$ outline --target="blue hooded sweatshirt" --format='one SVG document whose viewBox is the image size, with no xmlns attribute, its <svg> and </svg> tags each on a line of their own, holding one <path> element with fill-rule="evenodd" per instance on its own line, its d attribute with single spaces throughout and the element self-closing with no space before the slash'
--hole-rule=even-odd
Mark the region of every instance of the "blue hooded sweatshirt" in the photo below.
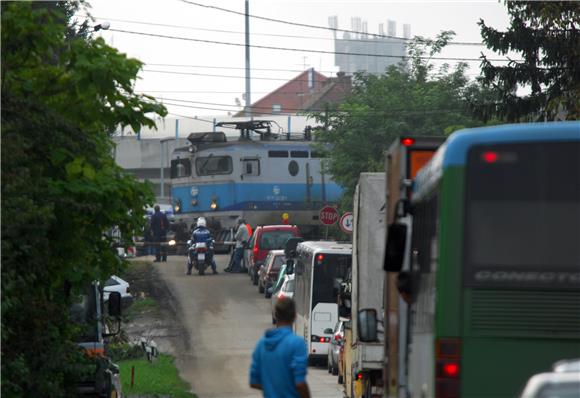
<svg viewBox="0 0 580 398">
<path fill-rule="evenodd" d="M 295 386 L 300 383 L 305 382 L 308 363 L 308 355 L 305 341 L 293 333 L 290 327 L 281 327 L 266 331 L 264 336 L 259 340 L 253 353 L 250 371 L 250 384 L 258 384 L 262 385 L 264 397 L 273 398 L 300 397 Z"/>
</svg>

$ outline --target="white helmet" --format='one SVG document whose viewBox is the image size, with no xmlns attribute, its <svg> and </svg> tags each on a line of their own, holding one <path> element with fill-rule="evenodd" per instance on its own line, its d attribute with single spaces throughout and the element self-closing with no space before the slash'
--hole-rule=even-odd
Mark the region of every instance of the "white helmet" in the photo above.
<svg viewBox="0 0 580 398">
<path fill-rule="evenodd" d="M 197 227 L 206 227 L 206 219 L 203 217 L 199 217 L 197 220 Z"/>
</svg>

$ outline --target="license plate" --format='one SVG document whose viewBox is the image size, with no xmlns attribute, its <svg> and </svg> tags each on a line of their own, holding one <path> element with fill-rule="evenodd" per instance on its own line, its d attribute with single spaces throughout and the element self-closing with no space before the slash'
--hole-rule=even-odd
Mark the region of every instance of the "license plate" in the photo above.
<svg viewBox="0 0 580 398">
<path fill-rule="evenodd" d="M 197 257 L 199 261 L 204 261 L 205 259 L 205 253 L 198 253 L 198 257 Z"/>
</svg>

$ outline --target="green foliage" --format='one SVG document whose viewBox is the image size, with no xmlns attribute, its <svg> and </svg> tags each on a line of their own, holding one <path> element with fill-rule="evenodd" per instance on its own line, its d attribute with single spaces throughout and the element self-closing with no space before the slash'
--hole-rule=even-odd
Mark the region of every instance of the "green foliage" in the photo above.
<svg viewBox="0 0 580 398">
<path fill-rule="evenodd" d="M 480 102 L 477 107 L 482 117 L 487 118 L 495 116 L 506 118 L 510 121 L 531 120 L 537 121 L 564 119 L 577 120 L 580 116 L 580 3 L 575 1 L 538 2 L 534 1 L 506 1 L 506 5 L 511 21 L 507 32 L 501 32 L 485 24 L 481 19 L 479 23 L 483 39 L 487 47 L 502 55 L 509 55 L 513 59 L 512 51 L 517 53 L 521 61 L 512 60 L 507 64 L 493 65 L 486 57 L 482 55 L 482 81 L 488 86 L 498 91 L 499 95 Z M 516 90 L 523 87 L 529 89 L 529 95 L 518 96 Z"/>
<path fill-rule="evenodd" d="M 117 362 L 123 360 L 141 359 L 145 358 L 145 353 L 141 345 L 137 344 L 121 343 L 111 344 L 108 347 L 108 354 L 113 362 Z"/>
<path fill-rule="evenodd" d="M 141 64 L 109 47 L 100 39 L 93 40 L 67 23 L 67 17 L 77 4 L 13 2 L 2 4 L 2 309 L 2 396 L 57 397 L 74 394 L 79 351 L 75 343 L 75 331 L 68 320 L 68 309 L 71 293 L 78 292 L 92 280 L 106 278 L 122 266 L 104 233 L 117 225 L 124 237 L 130 237 L 143 221 L 143 205 L 154 200 L 150 188 L 124 173 L 112 159 L 113 145 L 109 134 L 118 125 L 153 126 L 154 122 L 147 113 L 165 114 L 164 108 L 150 99 L 133 93 L 133 85 Z"/>
<path fill-rule="evenodd" d="M 409 45 L 410 60 L 409 65 L 404 64 L 390 68 L 383 75 L 356 74 L 351 94 L 336 110 L 312 115 L 326 128 L 316 129 L 316 137 L 320 151 L 326 150 L 325 168 L 345 190 L 340 208 L 352 209 L 352 197 L 360 172 L 366 172 L 384 171 L 384 154 L 395 138 L 404 135 L 444 135 L 461 128 L 480 124 L 471 114 L 469 108 L 469 97 L 475 97 L 479 92 L 478 87 L 468 81 L 465 75 L 466 65 L 461 63 L 452 70 L 445 64 L 436 72 L 428 59 L 438 53 L 452 36 L 454 32 L 442 32 L 434 41 L 418 37 Z"/>
<path fill-rule="evenodd" d="M 149 396 L 167 396 L 177 398 L 193 398 L 196 396 L 189 392 L 190 386 L 185 381 L 180 378 L 177 370 L 174 365 L 174 359 L 170 356 L 161 354 L 155 361 L 151 362 L 143 359 L 122 361 L 119 363 L 121 379 L 123 384 L 123 392 L 130 395 Z M 135 383 L 133 388 L 130 386 L 132 366 L 135 368 Z"/>
</svg>

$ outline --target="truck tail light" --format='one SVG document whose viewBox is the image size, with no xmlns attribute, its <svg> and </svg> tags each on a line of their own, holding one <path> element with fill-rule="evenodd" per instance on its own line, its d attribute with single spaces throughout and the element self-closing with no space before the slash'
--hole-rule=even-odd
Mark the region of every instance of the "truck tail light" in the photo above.
<svg viewBox="0 0 580 398">
<path fill-rule="evenodd" d="M 400 140 L 401 144 L 408 147 L 408 146 L 412 146 L 415 142 L 415 139 L 410 137 L 402 137 Z"/>
<path fill-rule="evenodd" d="M 461 341 L 457 338 L 441 338 L 436 340 L 436 369 L 435 398 L 459 398 L 460 394 L 460 387 L 461 365 L 460 361 L 461 353 Z"/>
</svg>

